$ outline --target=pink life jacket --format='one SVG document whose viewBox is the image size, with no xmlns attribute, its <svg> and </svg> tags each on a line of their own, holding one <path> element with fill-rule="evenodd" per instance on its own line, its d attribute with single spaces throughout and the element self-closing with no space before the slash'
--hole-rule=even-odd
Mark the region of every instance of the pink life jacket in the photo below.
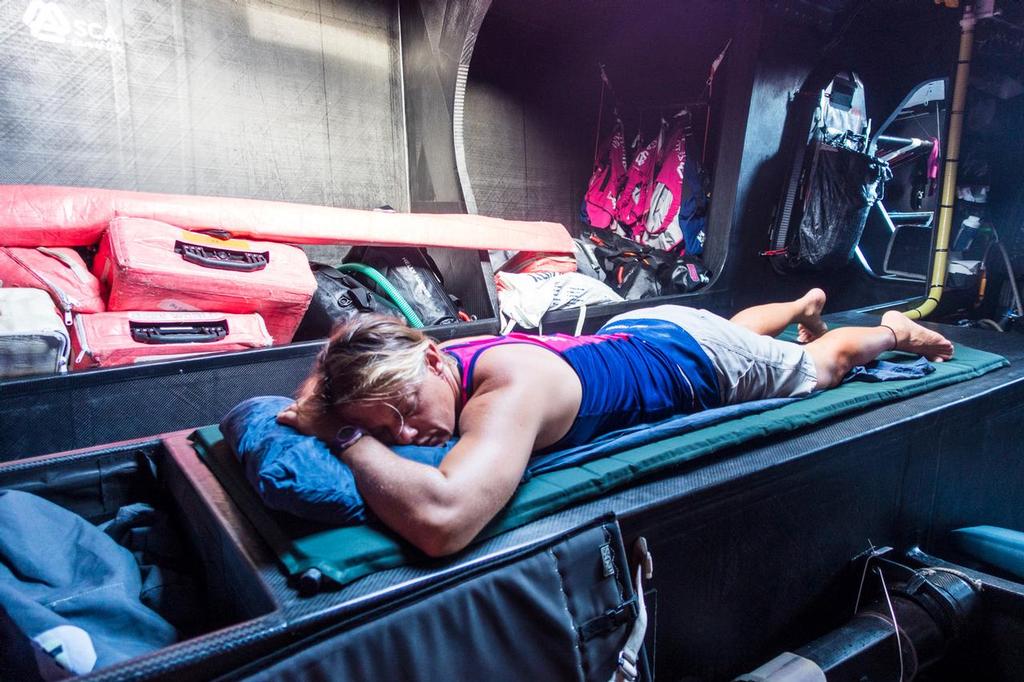
<svg viewBox="0 0 1024 682">
<path fill-rule="evenodd" d="M 611 134 L 605 141 L 595 162 L 595 167 L 584 198 L 588 223 L 595 228 L 609 228 L 616 216 L 616 204 L 627 172 L 626 149 L 622 120 L 617 120 Z"/>
<path fill-rule="evenodd" d="M 686 158 L 684 125 L 678 125 L 668 137 L 659 159 L 650 200 L 650 206 L 646 222 L 646 231 L 648 235 L 655 236 L 664 232 L 677 217 L 680 209 L 683 185 L 683 175 Z"/>
<path fill-rule="evenodd" d="M 672 251 L 683 242 L 684 237 L 678 221 L 685 191 L 684 176 L 686 157 L 685 126 L 681 123 L 671 131 L 660 157 L 650 200 L 650 207 L 640 241 L 667 251 Z"/>
<path fill-rule="evenodd" d="M 626 228 L 632 227 L 632 232 L 636 234 L 638 226 L 641 233 L 644 227 L 643 218 L 648 211 L 654 173 L 661 133 L 636 154 L 629 169 L 626 180 L 617 204 L 617 217 L 620 223 Z"/>
</svg>

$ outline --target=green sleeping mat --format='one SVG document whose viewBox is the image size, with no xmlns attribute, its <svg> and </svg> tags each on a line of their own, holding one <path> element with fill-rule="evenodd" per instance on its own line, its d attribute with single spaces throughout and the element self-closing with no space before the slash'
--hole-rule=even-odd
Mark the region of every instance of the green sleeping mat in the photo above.
<svg viewBox="0 0 1024 682">
<path fill-rule="evenodd" d="M 622 451 L 585 464 L 538 475 L 523 483 L 505 509 L 478 535 L 478 541 L 673 468 L 684 462 L 761 437 L 802 428 L 851 412 L 916 395 L 979 376 L 1009 364 L 1004 357 L 957 344 L 955 360 L 936 364 L 936 371 L 922 378 L 875 383 L 852 382 L 775 408 Z M 376 571 L 427 560 L 423 554 L 385 529 L 368 525 L 335 528 L 315 525 L 265 508 L 248 484 L 240 467 L 223 438 L 217 425 L 201 428 L 191 436 L 195 449 L 279 557 L 288 575 L 297 575 L 314 568 L 341 586 Z"/>
</svg>

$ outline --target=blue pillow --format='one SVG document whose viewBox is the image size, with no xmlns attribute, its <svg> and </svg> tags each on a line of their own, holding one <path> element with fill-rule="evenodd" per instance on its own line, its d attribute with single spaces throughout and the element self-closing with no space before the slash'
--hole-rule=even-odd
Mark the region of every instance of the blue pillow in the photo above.
<svg viewBox="0 0 1024 682">
<path fill-rule="evenodd" d="M 276 423 L 276 414 L 293 402 L 291 398 L 276 396 L 250 398 L 235 407 L 221 420 L 220 429 L 243 467 L 247 479 L 263 502 L 272 509 L 288 512 L 302 518 L 335 525 L 346 525 L 365 522 L 369 513 L 358 490 L 351 470 L 329 451 L 328 446 L 317 438 L 300 434 L 294 428 Z M 453 444 L 454 440 L 442 446 L 398 446 L 392 449 L 402 457 L 436 467 Z"/>
</svg>

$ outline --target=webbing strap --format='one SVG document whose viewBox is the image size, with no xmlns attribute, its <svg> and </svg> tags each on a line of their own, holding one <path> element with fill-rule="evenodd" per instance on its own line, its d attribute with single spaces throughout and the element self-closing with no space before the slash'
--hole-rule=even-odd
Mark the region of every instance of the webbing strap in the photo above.
<svg viewBox="0 0 1024 682">
<path fill-rule="evenodd" d="M 500 335 L 505 336 L 512 332 L 516 325 L 516 321 L 512 317 L 505 319 L 505 315 L 500 315 L 503 321 L 503 323 L 500 331 Z"/>
<path fill-rule="evenodd" d="M 579 311 L 576 325 L 574 331 L 573 336 L 579 336 L 583 329 L 587 313 L 587 305 L 582 303 L 579 307 Z"/>
<path fill-rule="evenodd" d="M 611 678 L 611 682 L 637 682 L 639 673 L 639 653 L 645 637 L 647 624 L 647 612 L 644 597 L 642 581 L 643 564 L 636 567 L 634 586 L 637 597 L 638 612 L 636 620 L 624 646 L 619 652 L 616 670 Z"/>
<path fill-rule="evenodd" d="M 623 647 L 619 652 L 616 669 L 613 674 L 610 682 L 637 682 L 639 675 L 639 654 L 645 638 L 648 619 L 644 596 L 643 577 L 651 578 L 653 571 L 650 555 L 646 548 L 646 539 L 638 538 L 638 544 L 635 548 L 641 556 L 635 569 L 634 578 L 634 588 L 637 606 L 637 616 L 632 629 Z"/>
</svg>

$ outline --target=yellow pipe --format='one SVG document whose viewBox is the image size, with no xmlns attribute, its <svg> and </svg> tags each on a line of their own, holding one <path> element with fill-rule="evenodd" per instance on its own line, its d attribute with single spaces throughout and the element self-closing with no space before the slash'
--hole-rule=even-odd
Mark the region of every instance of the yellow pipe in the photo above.
<svg viewBox="0 0 1024 682">
<path fill-rule="evenodd" d="M 963 119 L 973 42 L 974 27 L 976 18 L 971 5 L 966 5 L 961 23 L 961 37 L 949 123 L 937 229 L 930 281 L 925 300 L 916 307 L 903 313 L 911 319 L 921 319 L 935 310 L 943 293 L 948 269 L 949 246 L 956 195 L 958 163 Z"/>
</svg>

